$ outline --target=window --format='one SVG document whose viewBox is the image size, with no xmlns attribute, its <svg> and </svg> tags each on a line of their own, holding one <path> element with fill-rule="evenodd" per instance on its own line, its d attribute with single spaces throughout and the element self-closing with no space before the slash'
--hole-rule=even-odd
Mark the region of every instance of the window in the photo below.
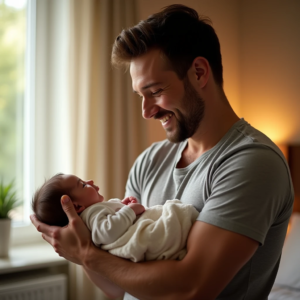
<svg viewBox="0 0 300 300">
<path fill-rule="evenodd" d="M 14 180 L 18 196 L 23 201 L 23 205 L 11 213 L 11 217 L 17 225 L 28 223 L 28 218 L 30 207 L 30 199 L 32 194 L 34 165 L 32 159 L 34 155 L 33 151 L 34 115 L 34 95 L 33 91 L 34 69 L 35 19 L 35 1 L 31 0 L 0 0 L 0 137 L 0 178 L 6 183 Z"/>
</svg>

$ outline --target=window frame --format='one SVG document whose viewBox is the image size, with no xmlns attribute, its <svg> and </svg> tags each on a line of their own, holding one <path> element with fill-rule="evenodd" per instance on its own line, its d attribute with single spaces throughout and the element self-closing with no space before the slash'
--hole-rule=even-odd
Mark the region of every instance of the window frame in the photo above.
<svg viewBox="0 0 300 300">
<path fill-rule="evenodd" d="M 27 29 L 26 60 L 25 64 L 26 76 L 24 110 L 24 127 L 23 134 L 24 138 L 23 167 L 23 193 L 24 197 L 23 212 L 23 223 L 28 225 L 29 223 L 28 217 L 32 211 L 31 210 L 31 198 L 34 191 L 35 169 L 35 96 L 35 67 L 36 63 L 35 59 L 36 55 L 36 0 L 27 0 Z"/>
<path fill-rule="evenodd" d="M 40 242 L 41 240 L 40 236 L 30 221 L 29 217 L 32 212 L 31 207 L 31 200 L 35 187 L 35 86 L 36 78 L 35 74 L 36 62 L 36 0 L 27 0 L 26 17 L 26 39 L 25 62 L 25 87 L 23 113 L 24 118 L 23 131 L 23 189 L 22 198 L 23 196 L 23 221 L 13 221 L 12 224 L 11 245 L 14 246 L 36 242 Z"/>
</svg>

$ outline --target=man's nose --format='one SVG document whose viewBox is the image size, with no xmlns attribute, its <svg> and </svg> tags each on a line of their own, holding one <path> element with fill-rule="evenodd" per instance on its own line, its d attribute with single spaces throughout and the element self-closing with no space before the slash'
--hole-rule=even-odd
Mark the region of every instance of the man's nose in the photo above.
<svg viewBox="0 0 300 300">
<path fill-rule="evenodd" d="M 148 119 L 152 118 L 159 110 L 159 108 L 156 104 L 155 101 L 150 99 L 146 97 L 143 97 L 142 106 L 142 114 L 143 118 Z"/>
</svg>

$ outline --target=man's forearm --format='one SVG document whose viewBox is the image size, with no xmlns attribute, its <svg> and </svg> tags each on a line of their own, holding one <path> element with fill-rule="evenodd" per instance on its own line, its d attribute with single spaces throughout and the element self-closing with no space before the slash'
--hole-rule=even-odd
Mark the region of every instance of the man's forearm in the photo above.
<svg viewBox="0 0 300 300">
<path fill-rule="evenodd" d="M 142 300 L 181 300 L 200 299 L 211 300 L 216 298 L 243 266 L 253 255 L 258 247 L 258 242 L 242 235 L 228 231 L 212 225 L 201 222 L 197 222 L 190 231 L 187 247 L 187 255 L 180 261 L 174 260 L 152 261 L 136 263 L 114 256 L 92 245 L 88 247 L 81 261 L 86 268 L 106 278 L 130 294 Z"/>
<path fill-rule="evenodd" d="M 174 300 L 179 299 L 189 299 L 186 293 L 190 293 L 189 288 L 185 283 L 185 280 L 181 278 L 176 278 L 180 273 L 181 261 L 156 261 L 139 263 L 135 263 L 112 255 L 94 246 L 88 254 L 84 262 L 85 269 L 91 272 L 91 274 L 98 274 L 102 277 L 113 282 L 122 289 L 135 296 L 140 299 L 170 299 Z"/>
<path fill-rule="evenodd" d="M 124 291 L 116 285 L 114 284 L 106 278 L 102 276 L 102 275 L 84 267 L 83 267 L 85 272 L 88 277 L 96 286 L 102 290 L 105 295 L 111 299 L 114 299 L 119 297 L 123 295 Z"/>
</svg>

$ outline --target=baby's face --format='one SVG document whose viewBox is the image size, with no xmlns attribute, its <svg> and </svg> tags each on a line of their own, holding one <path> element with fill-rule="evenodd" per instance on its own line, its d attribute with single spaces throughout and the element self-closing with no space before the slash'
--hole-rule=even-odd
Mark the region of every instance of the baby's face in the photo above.
<svg viewBox="0 0 300 300">
<path fill-rule="evenodd" d="M 63 183 L 64 186 L 71 191 L 69 196 L 70 196 L 73 203 L 76 209 L 76 206 L 83 208 L 82 210 L 92 205 L 103 201 L 104 200 L 103 196 L 98 193 L 99 189 L 99 187 L 95 185 L 93 181 L 92 180 L 86 181 L 82 180 L 76 176 L 74 175 L 62 175 L 62 179 Z"/>
</svg>

